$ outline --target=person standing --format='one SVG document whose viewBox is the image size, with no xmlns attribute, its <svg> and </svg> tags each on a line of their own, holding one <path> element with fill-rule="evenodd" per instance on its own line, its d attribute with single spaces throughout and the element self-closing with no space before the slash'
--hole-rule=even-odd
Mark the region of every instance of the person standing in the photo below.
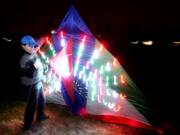
<svg viewBox="0 0 180 135">
<path fill-rule="evenodd" d="M 36 120 L 40 121 L 48 119 L 50 117 L 46 114 L 45 113 L 45 107 L 46 101 L 43 89 L 42 80 L 43 82 L 43 65 L 38 56 L 37 52 L 42 45 L 44 40 L 44 38 L 41 38 L 37 43 L 35 40 L 32 36 L 28 35 L 22 37 L 21 42 L 22 43 L 21 46 L 25 53 L 22 57 L 20 61 L 20 67 L 24 70 L 25 76 L 22 77 L 21 80 L 23 84 L 30 87 L 30 89 L 26 107 L 25 109 L 24 118 L 24 129 L 30 129 L 33 125 L 34 118 L 35 116 L 35 112 L 37 112 Z"/>
</svg>

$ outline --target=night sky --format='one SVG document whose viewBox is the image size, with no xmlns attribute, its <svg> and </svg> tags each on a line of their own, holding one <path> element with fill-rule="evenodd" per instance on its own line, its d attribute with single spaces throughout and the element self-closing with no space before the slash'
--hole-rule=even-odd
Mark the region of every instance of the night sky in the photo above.
<svg viewBox="0 0 180 135">
<path fill-rule="evenodd" d="M 0 6 L 1 14 L 0 12 L 1 22 L 1 31 L 15 33 L 13 32 L 31 33 L 39 35 L 43 34 L 48 31 L 57 27 L 63 18 L 70 5 L 73 3 L 78 11 L 91 29 L 94 34 L 98 34 L 99 33 L 103 34 L 110 29 L 114 33 L 113 37 L 116 39 L 120 35 L 126 34 L 128 29 L 132 27 L 151 33 L 177 31 L 175 30 L 180 30 L 180 16 L 179 18 L 180 13 L 178 10 L 179 6 L 178 1 L 168 0 L 166 1 L 160 0 L 142 1 L 144 0 L 136 1 L 125 1 L 113 0 L 109 1 L 103 0 L 59 0 L 46 1 L 40 0 L 19 0 L 15 1 L 7 0 L 2 0 Z"/>
<path fill-rule="evenodd" d="M 140 88 L 152 107 L 156 118 L 157 119 L 162 122 L 178 122 L 180 112 L 176 109 L 179 105 L 178 101 L 179 97 L 178 91 L 180 90 L 179 83 L 180 66 L 178 66 L 180 55 L 180 46 L 172 46 L 171 43 L 175 40 L 180 40 L 180 14 L 178 1 L 168 0 L 153 0 L 149 1 L 145 0 L 136 1 L 104 0 L 53 0 L 49 1 L 37 0 L 18 0 L 14 1 L 10 0 L 2 0 L 0 6 L 0 45 L 2 65 L 1 68 L 1 72 L 3 80 L 2 84 L 9 90 L 14 91 L 19 88 L 18 81 L 19 77 L 18 70 L 19 66 L 18 64 L 21 52 L 19 45 L 21 36 L 27 34 L 33 35 L 37 38 L 57 28 L 71 4 L 73 4 L 85 22 L 92 32 L 100 41 L 104 42 L 107 49 L 115 56 L 116 56 L 127 72 L 134 81 Z M 132 45 L 129 41 L 138 40 L 149 40 L 149 39 L 154 41 L 154 46 Z M 12 40 L 10 43 L 2 39 L 4 36 Z M 8 86 L 5 83 L 13 84 Z M 7 96 L 7 93 L 3 94 Z M 13 99 L 14 95 L 11 96 Z M 3 91 L 2 86 L 1 89 Z"/>
</svg>

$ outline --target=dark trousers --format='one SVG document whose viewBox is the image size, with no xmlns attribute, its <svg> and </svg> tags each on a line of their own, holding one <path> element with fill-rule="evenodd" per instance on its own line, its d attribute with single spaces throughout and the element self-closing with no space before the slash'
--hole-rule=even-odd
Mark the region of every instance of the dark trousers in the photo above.
<svg viewBox="0 0 180 135">
<path fill-rule="evenodd" d="M 42 116 L 44 115 L 45 107 L 45 96 L 43 92 L 42 85 L 41 83 L 37 83 L 37 84 L 32 85 L 30 91 L 27 104 L 25 109 L 24 120 L 24 125 L 27 126 L 31 126 L 32 123 L 34 119 L 34 116 L 37 109 L 37 118 Z"/>
</svg>

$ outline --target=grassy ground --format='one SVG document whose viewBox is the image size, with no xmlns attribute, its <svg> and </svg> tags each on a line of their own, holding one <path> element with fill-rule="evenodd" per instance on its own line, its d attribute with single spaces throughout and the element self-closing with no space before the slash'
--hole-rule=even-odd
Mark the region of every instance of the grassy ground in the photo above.
<svg viewBox="0 0 180 135">
<path fill-rule="evenodd" d="M 11 103 L 0 105 L 0 134 L 5 135 L 37 135 L 152 135 L 153 133 L 149 131 L 135 128 L 123 125 L 119 125 L 111 123 L 107 123 L 100 121 L 92 119 L 79 117 L 80 116 L 73 116 L 70 112 L 67 107 L 56 105 L 51 104 L 47 104 L 46 112 L 50 115 L 50 119 L 47 120 L 41 123 L 36 123 L 35 126 L 37 130 L 36 131 L 32 130 L 24 131 L 22 130 L 23 124 L 23 117 L 25 105 L 25 103 L 21 102 L 11 102 Z"/>
</svg>

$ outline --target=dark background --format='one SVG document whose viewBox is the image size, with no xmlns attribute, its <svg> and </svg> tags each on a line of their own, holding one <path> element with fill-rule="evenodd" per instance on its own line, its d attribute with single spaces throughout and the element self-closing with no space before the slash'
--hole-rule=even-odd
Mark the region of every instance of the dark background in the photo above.
<svg viewBox="0 0 180 135">
<path fill-rule="evenodd" d="M 180 41 L 180 14 L 178 1 L 164 1 L 160 0 L 142 1 L 119 1 L 111 0 L 107 1 L 95 0 L 54 0 L 48 1 L 36 0 L 22 0 L 16 1 L 6 0 L 0 4 L 0 39 L 1 77 L 0 98 L 2 101 L 14 99 L 22 99 L 21 88 L 19 81 L 19 62 L 22 52 L 20 45 L 20 39 L 23 35 L 28 34 L 32 35 L 37 38 L 57 28 L 71 4 L 73 4 L 92 32 L 105 46 L 119 61 L 129 75 L 141 90 L 152 108 L 152 116 L 151 120 L 154 125 L 166 125 L 175 127 L 179 126 L 180 113 L 179 108 L 180 107 L 179 100 L 180 81 L 179 77 L 180 71 L 179 61 L 180 57 L 180 45 L 173 45 L 172 41 Z M 146 46 L 141 43 L 144 40 L 153 40 L 154 44 L 151 46 Z M 137 45 L 131 44 L 131 41 L 136 41 L 136 40 L 140 41 Z M 13 40 L 10 42 L 6 41 L 4 37 Z"/>
</svg>

